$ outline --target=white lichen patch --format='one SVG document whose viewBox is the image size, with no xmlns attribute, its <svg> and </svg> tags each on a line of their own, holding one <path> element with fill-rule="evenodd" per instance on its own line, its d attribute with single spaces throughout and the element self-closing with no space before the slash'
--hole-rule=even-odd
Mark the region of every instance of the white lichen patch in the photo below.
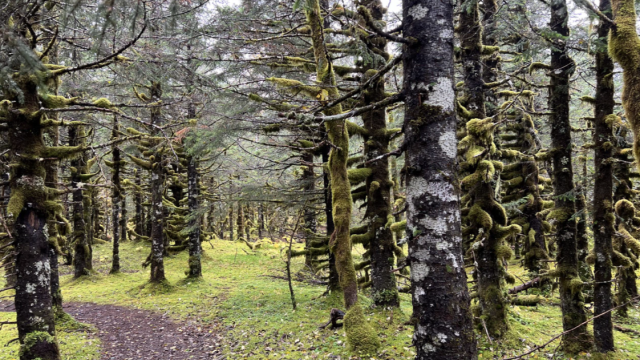
<svg viewBox="0 0 640 360">
<path fill-rule="evenodd" d="M 26 293 L 30 294 L 34 294 L 35 292 L 36 287 L 35 284 L 29 283 L 27 283 L 26 286 Z"/>
<path fill-rule="evenodd" d="M 450 158 L 455 158 L 457 154 L 457 139 L 454 131 L 444 131 L 439 138 L 438 143 L 442 150 L 443 154 L 447 155 Z"/>
<path fill-rule="evenodd" d="M 426 229 L 431 230 L 434 235 L 440 236 L 445 235 L 448 229 L 448 225 L 446 219 L 439 217 L 435 218 L 425 215 L 425 217 L 419 221 Z"/>
<path fill-rule="evenodd" d="M 425 18 L 428 13 L 429 9 L 425 7 L 421 4 L 417 4 L 409 9 L 408 11 L 408 15 L 414 17 L 412 18 L 416 21 Z"/>
<path fill-rule="evenodd" d="M 455 93 L 452 80 L 448 77 L 441 77 L 437 79 L 436 83 L 431 85 L 429 88 L 429 94 L 427 98 L 423 103 L 427 105 L 441 107 L 443 111 L 450 112 L 454 110 Z"/>
<path fill-rule="evenodd" d="M 412 264 L 411 275 L 411 279 L 415 282 L 424 280 L 428 275 L 430 271 L 429 267 L 425 264 L 421 263 L 414 263 Z"/>
<path fill-rule="evenodd" d="M 426 295 L 426 294 L 423 288 L 419 287 L 416 287 L 414 295 L 414 297 L 416 301 L 420 301 L 420 296 L 422 296 Z"/>
<path fill-rule="evenodd" d="M 440 32 L 440 38 L 446 40 L 453 39 L 453 34 L 454 34 L 452 29 L 445 29 Z"/>
<path fill-rule="evenodd" d="M 426 193 L 444 202 L 451 201 L 458 201 L 452 184 L 444 181 L 428 181 L 421 177 L 412 177 L 410 180 L 410 186 L 407 187 L 407 201 L 410 207 L 408 210 L 414 210 L 411 205 L 412 205 L 413 199 L 419 198 Z"/>
<path fill-rule="evenodd" d="M 440 333 L 436 334 L 436 336 L 437 340 L 441 342 L 441 343 L 445 343 L 447 339 L 447 337 L 446 335 L 442 333 Z"/>
</svg>

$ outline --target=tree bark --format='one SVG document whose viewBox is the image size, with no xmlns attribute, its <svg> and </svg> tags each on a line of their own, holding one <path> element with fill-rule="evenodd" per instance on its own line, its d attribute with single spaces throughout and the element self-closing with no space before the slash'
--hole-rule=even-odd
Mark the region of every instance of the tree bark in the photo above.
<svg viewBox="0 0 640 360">
<path fill-rule="evenodd" d="M 414 316 L 417 321 L 414 338 L 417 354 L 416 359 L 477 359 L 477 351 L 470 311 L 470 302 L 462 254 L 461 218 L 459 201 L 456 156 L 457 150 L 454 81 L 453 40 L 453 6 L 451 2 L 435 2 L 427 0 L 403 0 L 403 35 L 418 40 L 418 46 L 404 46 L 405 127 L 407 174 L 407 235 L 409 239 L 409 257 L 411 268 L 411 287 Z"/>
<path fill-rule="evenodd" d="M 612 240 L 615 218 L 613 211 L 612 147 L 604 145 L 613 143 L 613 137 L 612 126 L 606 120 L 608 115 L 613 115 L 615 106 L 613 77 L 614 65 L 608 53 L 606 40 L 611 27 L 608 23 L 601 20 L 598 29 L 598 36 L 604 43 L 599 45 L 596 51 L 596 96 L 594 129 L 595 159 L 595 176 L 593 206 L 593 224 L 595 263 L 594 308 L 594 316 L 602 314 L 613 307 L 611 290 L 612 252 L 613 254 Z M 597 350 L 603 353 L 614 351 L 612 313 L 609 312 L 594 319 L 594 337 Z M 611 5 L 609 0 L 600 0 L 599 9 L 602 13 L 611 16 Z"/>
<path fill-rule="evenodd" d="M 188 157 L 188 195 L 189 221 L 188 225 L 189 231 L 189 277 L 194 278 L 198 278 L 202 277 L 202 272 L 201 259 L 202 253 L 200 237 L 200 218 L 197 213 L 199 206 L 199 195 L 198 180 L 197 163 L 194 157 Z"/>
<path fill-rule="evenodd" d="M 82 185 L 81 175 L 86 172 L 86 160 L 84 154 L 78 158 L 71 161 L 72 170 L 71 179 L 71 187 L 73 190 L 72 196 L 73 202 L 73 235 L 72 240 L 74 251 L 74 279 L 85 275 L 89 275 L 88 257 L 90 252 L 86 234 L 85 212 L 84 205 L 84 197 Z M 84 126 L 78 126 L 69 128 L 69 146 L 77 146 L 84 143 L 85 135 Z"/>
<path fill-rule="evenodd" d="M 19 339 L 21 344 L 20 359 L 25 360 L 39 359 L 46 360 L 60 360 L 59 349 L 55 339 L 55 323 L 52 308 L 51 283 L 51 271 L 49 255 L 51 250 L 44 227 L 47 222 L 47 217 L 45 213 L 34 208 L 26 207 L 20 214 L 16 222 L 16 247 L 17 257 L 16 266 L 17 282 L 15 298 Z"/>
<path fill-rule="evenodd" d="M 576 239 L 576 222 L 573 216 L 575 212 L 575 197 L 573 177 L 572 156 L 571 128 L 569 114 L 569 107 L 570 97 L 569 92 L 570 84 L 569 80 L 575 69 L 575 63 L 569 56 L 566 47 L 566 42 L 569 36 L 567 0 L 552 0 L 551 5 L 550 29 L 558 35 L 551 46 L 551 64 L 549 96 L 549 106 L 552 113 L 551 119 L 551 131 L 553 174 L 554 182 L 555 208 L 552 213 L 556 221 L 556 236 L 558 247 L 557 259 L 563 319 L 563 329 L 567 331 L 587 321 L 582 292 L 572 289 L 571 281 L 578 279 L 578 263 Z M 590 345 L 586 324 L 573 331 L 566 333 L 563 337 L 563 345 L 566 353 L 575 353 L 588 349 Z"/>
<path fill-rule="evenodd" d="M 119 248 L 121 231 L 120 231 L 122 211 L 122 203 L 121 192 L 122 188 L 120 179 L 121 161 L 121 154 L 118 146 L 114 145 L 112 149 L 112 159 L 113 163 L 112 170 L 112 211 L 113 233 L 112 243 L 113 247 L 112 254 L 112 264 L 110 272 L 112 274 L 120 273 L 120 261 Z M 117 138 L 119 134 L 119 126 L 117 116 L 114 116 L 114 127 L 112 133 L 112 138 Z"/>
<path fill-rule="evenodd" d="M 155 153 L 151 177 L 152 204 L 150 217 L 151 219 L 151 238 L 152 242 L 151 261 L 150 282 L 155 283 L 165 282 L 166 280 L 164 267 L 165 237 L 163 229 L 165 214 L 163 202 L 164 188 L 164 153 L 165 149 L 163 145 Z M 159 101 L 162 95 L 162 91 L 161 84 L 153 81 L 150 94 L 152 102 Z M 151 115 L 151 123 L 155 125 L 162 125 L 162 117 L 159 108 L 152 108 Z"/>
<path fill-rule="evenodd" d="M 325 126 L 329 140 L 335 147 L 331 150 L 329 158 L 329 170 L 331 182 L 333 217 L 335 228 L 330 240 L 329 247 L 335 255 L 336 261 L 336 267 L 344 296 L 344 302 L 347 310 L 344 321 L 347 341 L 352 351 L 367 354 L 375 354 L 380 345 L 379 339 L 368 324 L 363 312 L 358 302 L 358 293 L 356 273 L 351 252 L 350 225 L 352 205 L 351 188 L 347 174 L 347 162 L 349 154 L 349 134 L 344 120 L 326 122 Z M 329 57 L 324 38 L 324 25 L 318 0 L 310 0 L 306 10 L 307 22 L 311 30 L 311 37 L 317 73 L 317 81 L 326 89 L 329 101 L 339 97 L 333 66 Z M 324 111 L 324 115 L 330 116 L 342 113 L 342 105 L 337 105 Z"/>
<path fill-rule="evenodd" d="M 371 175 L 366 179 L 367 199 L 367 208 L 364 215 L 368 225 L 368 232 L 373 234 L 369 244 L 371 263 L 371 295 L 376 305 L 382 307 L 399 306 L 399 297 L 396 284 L 396 279 L 392 270 L 394 266 L 394 254 L 395 244 L 390 225 L 394 220 L 391 209 L 391 185 L 389 169 L 389 158 L 385 157 L 372 163 L 368 166 L 371 170 Z M 389 152 L 390 136 L 387 131 L 386 120 L 386 109 L 385 107 L 362 114 L 363 123 L 367 133 L 364 146 L 365 159 L 370 160 Z M 363 105 L 367 105 L 382 101 L 386 98 L 384 77 L 380 78 L 363 91 Z M 382 3 L 378 0 L 359 1 L 367 10 L 374 21 L 383 21 Z M 374 53 L 383 54 L 388 62 L 390 56 L 386 51 L 387 41 L 381 37 L 371 37 L 366 40 L 367 45 Z M 377 65 L 373 60 L 364 66 L 366 70 L 362 80 L 364 82 L 377 73 Z"/>
</svg>

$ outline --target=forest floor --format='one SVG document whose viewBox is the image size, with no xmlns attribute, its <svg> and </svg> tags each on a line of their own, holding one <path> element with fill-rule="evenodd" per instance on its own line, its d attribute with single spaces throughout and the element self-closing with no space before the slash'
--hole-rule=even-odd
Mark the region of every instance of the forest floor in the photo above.
<svg viewBox="0 0 640 360">
<path fill-rule="evenodd" d="M 294 276 L 294 287 L 298 308 L 293 312 L 283 261 L 285 243 L 266 244 L 253 252 L 243 243 L 218 240 L 204 244 L 203 279 L 199 281 L 187 280 L 184 273 L 187 268 L 188 254 L 183 252 L 164 260 L 169 284 L 152 286 L 146 283 L 150 271 L 139 266 L 150 251 L 147 244 L 124 242 L 121 247 L 122 274 L 108 275 L 111 260 L 109 243 L 96 245 L 94 249 L 94 275 L 73 281 L 70 267 L 62 266 L 62 289 L 67 311 L 87 326 L 71 322 L 58 325 L 58 338 L 64 359 L 358 359 L 348 353 L 343 330 L 320 330 L 317 326 L 328 320 L 329 310 L 333 307 L 342 308 L 340 298 L 322 296 L 325 287 L 313 284 L 314 279 L 304 276 Z M 560 307 L 556 291 L 538 306 L 511 306 L 509 311 L 511 330 L 502 340 L 490 342 L 482 332 L 478 332 L 480 359 L 498 359 L 523 353 L 562 332 Z M 410 295 L 402 294 L 402 307 L 394 311 L 366 307 L 367 318 L 378 332 L 384 346 L 374 359 L 414 359 L 415 353 L 410 343 L 414 327 L 406 325 L 411 313 Z M 640 337 L 635 334 L 615 331 L 617 352 L 608 359 L 640 359 Z M 17 336 L 16 326 L 5 326 L 0 332 L 0 360 L 16 359 L 19 347 L 16 341 L 6 344 Z M 593 359 L 591 352 L 565 357 L 556 341 L 526 359 Z M 640 332 L 640 310 L 635 306 L 630 309 L 628 319 L 616 318 L 616 325 Z M 16 317 L 6 302 L 0 308 L 0 321 L 10 321 Z M 510 271 L 526 282 L 529 278 L 515 260 L 510 265 Z M 304 269 L 303 259 L 293 259 L 292 270 L 296 275 Z M 364 305 L 370 305 L 369 300 L 363 296 Z M 364 252 L 356 246 L 356 253 Z"/>
</svg>

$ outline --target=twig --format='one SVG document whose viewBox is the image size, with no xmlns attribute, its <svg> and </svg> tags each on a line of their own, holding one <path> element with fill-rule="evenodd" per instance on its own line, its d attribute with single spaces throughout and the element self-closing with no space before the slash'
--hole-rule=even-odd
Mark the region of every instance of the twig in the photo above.
<svg viewBox="0 0 640 360">
<path fill-rule="evenodd" d="M 492 340 L 487 328 L 485 320 L 482 318 L 480 318 L 482 322 L 484 329 L 488 338 L 490 342 L 490 344 L 493 344 Z"/>
<path fill-rule="evenodd" d="M 291 261 L 291 254 L 293 239 L 296 233 L 300 220 L 301 216 L 299 214 L 291 236 L 289 242 L 289 249 L 288 247 L 286 266 L 288 282 L 290 291 L 293 309 L 295 311 L 297 306 L 294 292 L 292 284 L 291 271 L 290 267 Z"/>
</svg>

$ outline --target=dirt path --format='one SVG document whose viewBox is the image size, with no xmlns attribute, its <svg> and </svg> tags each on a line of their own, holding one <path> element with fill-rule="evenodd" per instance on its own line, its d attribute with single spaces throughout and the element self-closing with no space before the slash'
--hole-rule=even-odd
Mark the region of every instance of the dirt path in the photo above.
<svg viewBox="0 0 640 360">
<path fill-rule="evenodd" d="M 161 314 L 150 311 L 134 309 L 110 305 L 101 305 L 90 303 L 68 303 L 64 305 L 64 310 L 81 322 L 94 325 L 98 330 L 95 335 L 102 341 L 102 360 L 132 360 L 147 359 L 152 360 L 169 359 L 173 360 L 192 359 L 210 359 L 221 360 L 225 358 L 222 354 L 220 334 L 216 330 L 214 326 L 204 326 L 193 321 L 178 323 Z M 0 311 L 13 311 L 13 307 L 4 303 Z"/>
</svg>

